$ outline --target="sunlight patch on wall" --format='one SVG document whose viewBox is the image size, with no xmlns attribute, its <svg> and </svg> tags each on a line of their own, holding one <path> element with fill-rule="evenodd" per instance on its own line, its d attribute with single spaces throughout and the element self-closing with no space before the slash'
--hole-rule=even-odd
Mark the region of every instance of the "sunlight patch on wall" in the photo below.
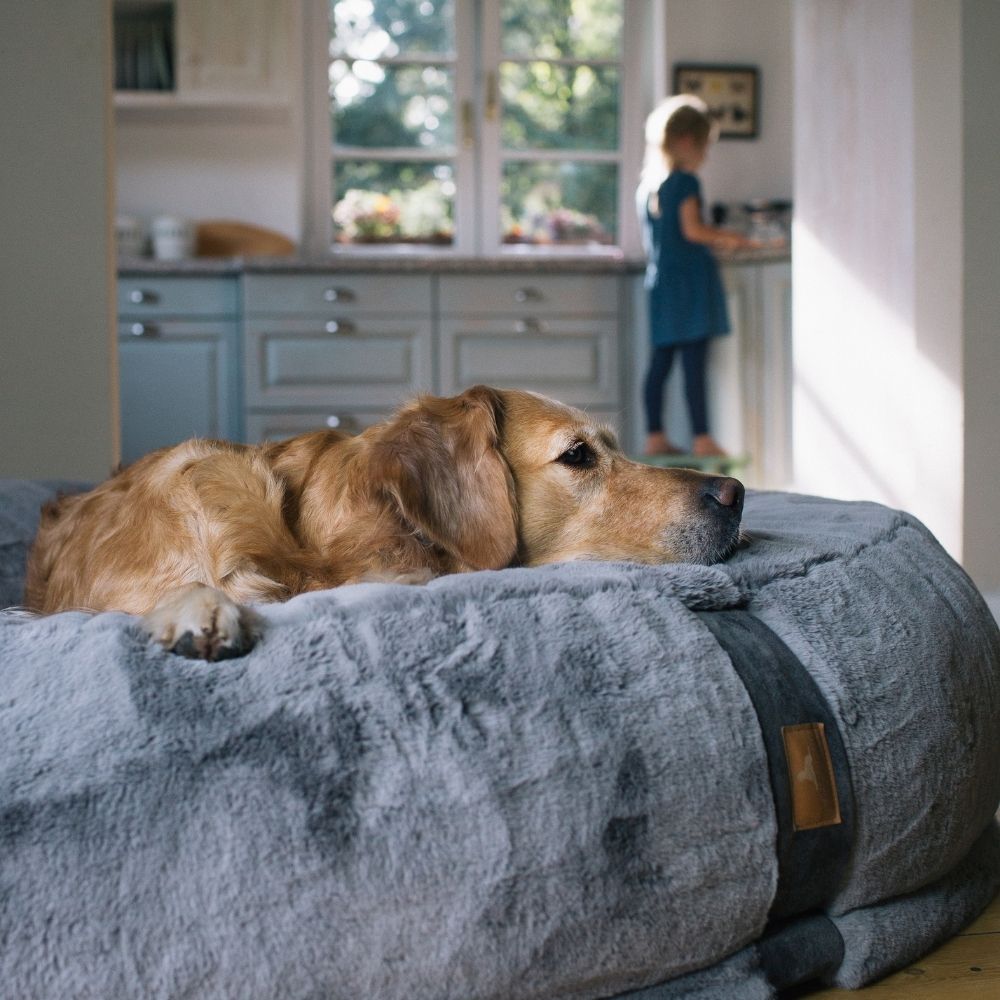
<svg viewBox="0 0 1000 1000">
<path fill-rule="evenodd" d="M 952 379 L 917 349 L 913 290 L 900 286 L 892 302 L 883 290 L 869 287 L 863 276 L 837 257 L 801 222 L 795 224 L 793 424 L 795 487 L 799 491 L 849 499 L 873 500 L 911 511 L 931 528 L 952 553 L 959 550 L 961 532 L 954 515 L 961 491 L 961 455 L 954 442 L 961 440 L 962 398 Z"/>
</svg>

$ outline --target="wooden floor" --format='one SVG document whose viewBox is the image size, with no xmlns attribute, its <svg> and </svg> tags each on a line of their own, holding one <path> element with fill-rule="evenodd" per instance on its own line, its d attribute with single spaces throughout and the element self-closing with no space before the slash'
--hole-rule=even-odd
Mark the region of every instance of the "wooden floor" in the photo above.
<svg viewBox="0 0 1000 1000">
<path fill-rule="evenodd" d="M 998 897 L 977 921 L 962 933 L 911 966 L 867 988 L 854 992 L 835 989 L 827 989 L 795 994 L 805 1000 L 899 1000 L 1000 1000 L 1000 897 Z"/>
</svg>

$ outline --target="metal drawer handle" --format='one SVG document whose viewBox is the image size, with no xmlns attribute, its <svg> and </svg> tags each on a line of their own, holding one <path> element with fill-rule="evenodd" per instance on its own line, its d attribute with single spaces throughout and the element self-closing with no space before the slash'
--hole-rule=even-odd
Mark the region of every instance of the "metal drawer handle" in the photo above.
<svg viewBox="0 0 1000 1000">
<path fill-rule="evenodd" d="M 138 322 L 131 324 L 129 330 L 130 334 L 136 337 L 152 337 L 159 336 L 161 332 L 160 325 L 153 323 L 145 323 Z"/>
<path fill-rule="evenodd" d="M 323 293 L 323 299 L 327 302 L 354 302 L 356 297 L 353 290 L 345 288 L 327 287 Z"/>
<path fill-rule="evenodd" d="M 542 301 L 544 297 L 538 289 L 531 287 L 527 287 L 516 290 L 514 298 L 518 303 L 537 302 Z"/>
<path fill-rule="evenodd" d="M 529 317 L 517 321 L 515 325 L 515 329 L 517 333 L 526 334 L 531 334 L 540 333 L 543 329 L 542 324 L 537 318 Z"/>
<path fill-rule="evenodd" d="M 128 300 L 134 304 L 155 304 L 159 302 L 160 298 L 160 294 L 152 290 L 135 288 L 131 290 L 128 295 Z"/>
<path fill-rule="evenodd" d="M 332 334 L 351 335 L 356 333 L 356 327 L 352 322 L 343 320 L 332 320 L 325 323 L 325 328 L 326 332 Z"/>
</svg>

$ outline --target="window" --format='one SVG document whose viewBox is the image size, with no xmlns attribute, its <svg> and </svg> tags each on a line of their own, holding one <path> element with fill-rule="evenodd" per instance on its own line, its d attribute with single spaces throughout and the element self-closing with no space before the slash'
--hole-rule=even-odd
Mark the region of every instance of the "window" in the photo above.
<svg viewBox="0 0 1000 1000">
<path fill-rule="evenodd" d="M 635 70 L 625 58 L 630 18 L 643 5 L 627 0 L 329 0 L 328 110 L 332 135 L 331 162 L 333 239 L 340 244 L 438 244 L 471 254 L 496 252 L 502 245 L 550 248 L 604 247 L 621 243 L 622 208 L 631 204 L 636 165 L 641 153 L 641 133 L 627 134 L 624 110 L 633 98 Z"/>
</svg>

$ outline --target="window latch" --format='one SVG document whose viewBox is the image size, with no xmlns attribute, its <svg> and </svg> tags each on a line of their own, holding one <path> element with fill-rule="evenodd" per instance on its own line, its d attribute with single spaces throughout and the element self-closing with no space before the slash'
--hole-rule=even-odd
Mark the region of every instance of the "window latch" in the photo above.
<svg viewBox="0 0 1000 1000">
<path fill-rule="evenodd" d="M 473 102 L 469 100 L 465 100 L 462 104 L 462 142 L 464 147 L 468 149 L 473 148 L 475 144 L 475 118 Z"/>
<path fill-rule="evenodd" d="M 493 122 L 498 119 L 499 109 L 499 104 L 497 82 L 497 77 L 495 72 L 489 72 L 486 76 L 485 101 L 485 108 L 484 113 L 486 120 Z"/>
</svg>

